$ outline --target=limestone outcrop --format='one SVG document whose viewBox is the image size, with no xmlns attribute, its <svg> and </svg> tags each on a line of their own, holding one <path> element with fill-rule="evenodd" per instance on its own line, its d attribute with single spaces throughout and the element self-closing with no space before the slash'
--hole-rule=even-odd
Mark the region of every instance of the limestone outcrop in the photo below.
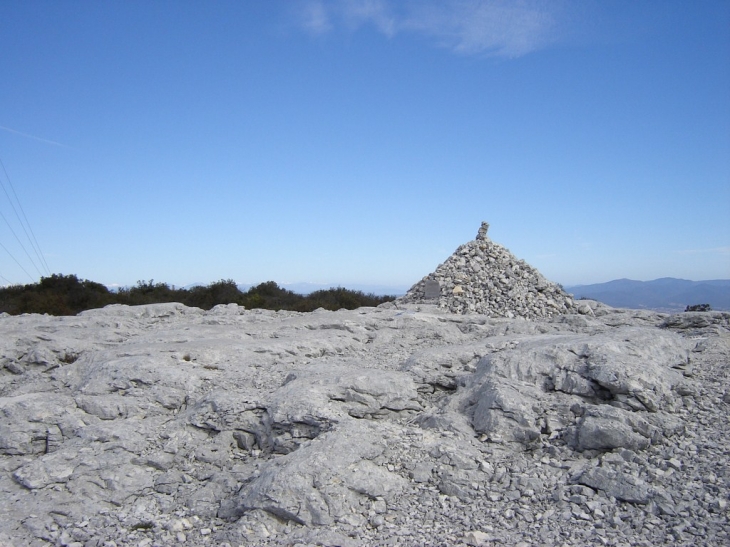
<svg viewBox="0 0 730 547">
<path fill-rule="evenodd" d="M 614 309 L 590 300 L 574 304 L 568 294 L 486 237 L 486 223 L 478 235 L 396 302 L 351 311 L 275 312 L 226 305 L 206 311 L 173 303 L 133 307 L 115 305 L 69 317 L 0 315 L 0 500 L 0 545 L 91 547 L 191 545 L 311 545 L 334 546 L 407 545 L 718 545 L 730 543 L 728 440 L 725 430 L 730 409 L 730 312 L 670 314 Z"/>
<path fill-rule="evenodd" d="M 718 545 L 730 540 L 726 423 L 729 403 L 730 314 L 719 312 L 672 315 L 610 308 L 584 300 L 590 314 L 566 314 L 532 321 L 450 313 L 436 305 L 397 303 L 351 311 L 301 313 L 248 310 L 232 305 L 205 311 L 176 304 L 134 307 L 112 306 L 71 317 L 0 316 L 0 497 L 0 545 L 118 546 L 125 545 L 385 545 L 595 544 Z"/>
<path fill-rule="evenodd" d="M 475 240 L 460 246 L 454 253 L 433 272 L 414 285 L 400 300 L 405 303 L 433 303 L 453 313 L 478 313 L 492 317 L 523 318 L 534 319 L 569 313 L 574 305 L 572 297 L 557 284 L 549 281 L 533 267 L 515 257 L 504 247 L 491 241 L 487 234 L 489 224 L 483 221 Z"/>
</svg>

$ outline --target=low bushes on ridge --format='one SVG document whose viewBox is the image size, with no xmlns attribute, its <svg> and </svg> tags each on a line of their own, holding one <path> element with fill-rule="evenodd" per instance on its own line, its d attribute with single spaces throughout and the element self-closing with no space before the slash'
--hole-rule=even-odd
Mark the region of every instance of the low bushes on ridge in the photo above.
<svg viewBox="0 0 730 547">
<path fill-rule="evenodd" d="M 133 287 L 112 291 L 100 283 L 79 279 L 74 275 L 53 274 L 49 277 L 43 277 L 38 284 L 16 285 L 0 288 L 0 311 L 15 315 L 26 313 L 46 313 L 52 315 L 74 315 L 82 311 L 111 304 L 137 305 L 170 302 L 179 302 L 183 304 L 208 310 L 216 305 L 234 303 L 250 309 L 259 308 L 275 310 L 310 311 L 320 308 L 335 310 L 343 308 L 352 309 L 364 306 L 376 306 L 385 302 L 395 300 L 395 296 L 378 296 L 350 290 L 341 287 L 316 291 L 308 295 L 301 295 L 280 287 L 273 281 L 262 283 L 243 292 L 232 279 L 218 281 L 205 286 L 197 286 L 190 289 L 177 288 L 152 280 L 139 282 Z"/>
</svg>

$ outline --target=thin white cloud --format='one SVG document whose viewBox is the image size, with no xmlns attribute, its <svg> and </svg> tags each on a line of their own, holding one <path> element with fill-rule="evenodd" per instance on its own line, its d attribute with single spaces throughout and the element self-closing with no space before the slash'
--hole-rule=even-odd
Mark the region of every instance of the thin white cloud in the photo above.
<svg viewBox="0 0 730 547">
<path fill-rule="evenodd" d="M 303 28 L 309 32 L 315 34 L 323 34 L 332 30 L 332 25 L 328 11 L 322 1 L 311 1 L 299 5 L 297 16 Z"/>
<path fill-rule="evenodd" d="M 518 57 L 547 46 L 560 40 L 566 12 L 564 0 L 407 0 L 399 2 L 392 0 L 309 0 L 301 11 L 300 23 L 304 28 L 317 34 L 323 34 L 342 26 L 352 31 L 364 25 L 372 25 L 380 32 L 389 37 L 406 32 L 421 34 L 432 38 L 440 46 L 461 54 L 473 54 L 503 57 Z"/>
<path fill-rule="evenodd" d="M 342 26 L 351 31 L 357 30 L 361 26 L 371 24 L 379 31 L 388 36 L 394 35 L 396 31 L 397 20 L 391 13 L 390 7 L 385 0 L 310 0 L 303 3 L 298 4 L 296 8 L 296 15 L 301 25 L 306 31 L 316 35 L 325 34 L 333 30 L 338 26 Z"/>
<path fill-rule="evenodd" d="M 387 3 L 383 0 L 342 0 L 342 13 L 346 22 L 353 28 L 366 24 L 372 24 L 381 32 L 387 36 L 392 36 L 396 33 L 398 23 Z"/>
<path fill-rule="evenodd" d="M 513 1 L 495 0 L 482 2 L 473 0 L 460 0 L 443 3 L 427 3 L 412 12 L 405 26 L 433 37 L 442 45 L 462 54 L 483 54 L 506 57 L 518 57 L 543 47 L 554 40 L 555 21 L 550 5 L 535 1 Z"/>
<path fill-rule="evenodd" d="M 51 140 L 39 137 L 18 131 L 4 126 L 0 126 L 0 129 L 19 135 L 24 137 L 29 138 L 43 142 L 53 145 L 68 148 L 68 146 L 58 142 Z"/>
</svg>

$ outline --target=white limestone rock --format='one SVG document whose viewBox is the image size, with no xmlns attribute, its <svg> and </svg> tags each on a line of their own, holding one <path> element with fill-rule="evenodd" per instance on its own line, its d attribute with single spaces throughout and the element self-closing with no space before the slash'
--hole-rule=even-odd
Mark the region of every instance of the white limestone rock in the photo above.
<svg viewBox="0 0 730 547">
<path fill-rule="evenodd" d="M 206 312 L 174 304 L 135 307 L 113 306 L 72 317 L 0 316 L 0 475 L 0 538 L 10 544 L 167 545 L 183 533 L 186 544 L 272 545 L 303 544 L 343 545 L 495 543 L 512 544 L 722 544 L 730 537 L 725 489 L 728 482 L 727 395 L 730 327 L 724 314 L 711 312 L 699 319 L 588 305 L 593 312 L 513 319 L 449 312 L 436 304 L 400 302 L 394 305 L 340 312 L 279 313 L 225 306 Z"/>
</svg>

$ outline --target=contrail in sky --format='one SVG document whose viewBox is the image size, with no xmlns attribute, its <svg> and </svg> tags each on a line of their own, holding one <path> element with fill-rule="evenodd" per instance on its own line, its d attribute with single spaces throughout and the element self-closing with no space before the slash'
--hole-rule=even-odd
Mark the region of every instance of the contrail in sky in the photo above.
<svg viewBox="0 0 730 547">
<path fill-rule="evenodd" d="M 26 137 L 57 146 L 69 148 L 68 146 L 58 142 L 46 139 L 25 133 L 0 125 L 0 129 Z"/>
</svg>

